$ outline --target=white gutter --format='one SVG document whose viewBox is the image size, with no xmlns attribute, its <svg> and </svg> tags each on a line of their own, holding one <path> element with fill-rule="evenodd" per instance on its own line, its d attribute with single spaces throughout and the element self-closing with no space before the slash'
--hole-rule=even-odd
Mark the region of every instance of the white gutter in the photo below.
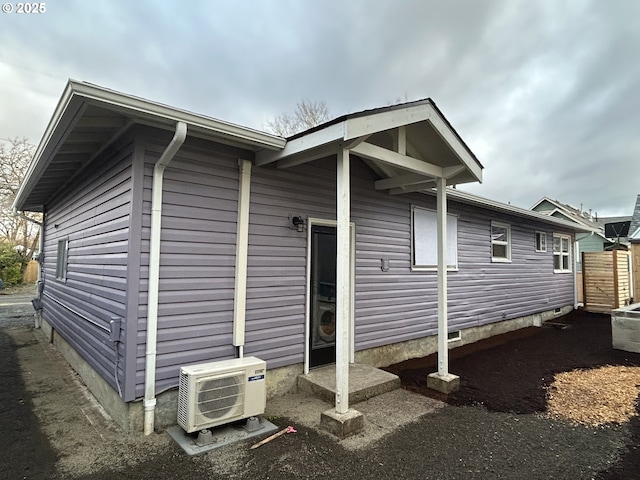
<svg viewBox="0 0 640 480">
<path fill-rule="evenodd" d="M 160 253 L 163 185 L 164 171 L 186 139 L 187 129 L 187 124 L 181 121 L 176 124 L 176 130 L 174 136 L 156 164 L 153 171 L 150 242 L 149 275 L 146 350 L 145 383 L 144 410 L 144 435 L 150 435 L 154 430 L 156 399 L 155 395 L 157 339 Z"/>
<path fill-rule="evenodd" d="M 241 159 L 238 161 L 239 167 L 239 178 L 238 205 L 236 251 L 234 302 L 233 345 L 238 347 L 238 357 L 242 358 L 244 354 L 243 348 L 245 344 L 246 293 L 247 283 L 247 271 L 249 227 L 250 188 L 251 180 L 251 161 Z"/>
</svg>

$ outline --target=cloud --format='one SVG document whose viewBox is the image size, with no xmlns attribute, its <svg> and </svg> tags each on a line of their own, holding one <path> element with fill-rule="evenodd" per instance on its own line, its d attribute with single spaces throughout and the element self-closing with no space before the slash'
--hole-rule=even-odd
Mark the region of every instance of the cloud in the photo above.
<svg viewBox="0 0 640 480">
<path fill-rule="evenodd" d="M 324 100 L 334 115 L 431 96 L 486 167 L 484 185 L 462 187 L 487 197 L 526 207 L 544 195 L 597 210 L 602 214 L 630 214 L 637 192 L 640 95 L 640 68 L 634 60 L 640 47 L 640 33 L 634 21 L 640 14 L 638 2 L 560 1 L 410 1 L 354 0 L 247 2 L 224 1 L 176 3 L 146 1 L 98 0 L 91 3 L 61 0 L 47 4 L 47 14 L 30 16 L 4 15 L 0 17 L 0 83 L 3 108 L 0 114 L 0 137 L 26 136 L 38 141 L 69 76 L 258 129 L 279 112 L 291 111 L 300 99 Z"/>
</svg>

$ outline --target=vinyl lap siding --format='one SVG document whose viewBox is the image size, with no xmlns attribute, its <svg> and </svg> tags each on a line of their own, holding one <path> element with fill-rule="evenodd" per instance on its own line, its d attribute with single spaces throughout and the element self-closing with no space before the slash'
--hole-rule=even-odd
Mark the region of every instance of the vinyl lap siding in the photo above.
<svg viewBox="0 0 640 480">
<path fill-rule="evenodd" d="M 157 390 L 162 391 L 177 386 L 180 365 L 232 358 L 236 355 L 232 344 L 238 181 L 237 157 L 216 153 L 210 149 L 204 149 L 187 141 L 166 170 L 164 176 L 158 321 L 157 366 Z M 145 168 L 140 279 L 140 300 L 138 318 L 136 393 L 141 397 L 144 387 L 150 220 L 152 177 L 153 167 L 168 142 L 147 140 L 145 150 Z"/>
<path fill-rule="evenodd" d="M 535 251 L 535 231 L 546 231 L 549 240 L 553 231 L 543 224 L 535 225 L 523 224 L 523 220 L 449 201 L 449 211 L 458 216 L 458 270 L 448 273 L 448 314 L 450 331 L 506 320 L 568 305 L 573 303 L 573 274 L 554 274 L 552 252 L 540 253 Z M 437 272 L 410 271 L 410 204 L 435 209 L 435 199 L 425 195 L 414 195 L 402 200 L 408 201 L 397 213 L 398 217 L 404 219 L 403 228 L 396 232 L 396 238 L 401 240 L 401 245 L 393 245 L 391 249 L 383 242 L 378 242 L 378 251 L 370 250 L 369 255 L 372 259 L 370 265 L 365 265 L 361 259 L 357 264 L 356 309 L 356 350 L 437 334 Z M 492 220 L 511 224 L 512 263 L 491 263 L 490 226 Z M 389 272 L 380 272 L 380 258 L 391 258 Z M 359 227 L 368 220 L 363 219 L 358 222 Z M 400 257 L 394 260 L 400 250 Z M 401 223 L 396 219 L 394 225 Z"/>
<path fill-rule="evenodd" d="M 109 320 L 114 316 L 125 320 L 127 287 L 126 281 L 129 228 L 129 207 L 131 187 L 132 142 L 123 141 L 107 150 L 97 162 L 98 168 L 84 172 L 61 194 L 47 206 L 44 240 L 44 267 L 43 316 L 66 341 L 108 382 L 117 390 L 114 375 L 117 359 L 119 383 L 122 387 L 123 344 L 119 344 L 118 359 L 109 336 Z M 58 240 L 68 239 L 67 281 L 63 282 L 56 279 L 56 269 Z"/>
<path fill-rule="evenodd" d="M 255 168 L 252 177 L 252 182 L 247 315 L 247 352 L 268 359 L 270 367 L 303 362 L 305 343 L 306 249 L 307 235 L 288 228 L 288 216 L 292 214 L 335 220 L 335 161 L 323 160 L 291 169 Z M 374 174 L 356 158 L 352 163 L 352 220 L 356 225 L 355 343 L 358 350 L 437 334 L 437 272 L 411 271 L 411 204 L 435 209 L 435 198 L 420 194 L 393 196 L 373 189 Z M 451 330 L 486 324 L 573 304 L 573 274 L 553 274 L 552 250 L 545 253 L 535 252 L 535 231 L 546 231 L 549 243 L 554 232 L 543 224 L 527 225 L 522 220 L 480 209 L 450 202 L 449 210 L 458 216 L 458 271 L 449 273 L 449 322 Z M 512 263 L 491 263 L 490 224 L 492 219 L 511 224 L 512 246 Z M 390 271 L 382 272 L 379 265 L 382 258 L 390 260 Z"/>
<path fill-rule="evenodd" d="M 246 342 L 245 353 L 265 359 L 270 368 L 303 362 L 305 347 L 305 334 L 307 231 L 301 233 L 289 227 L 289 215 L 293 214 L 335 220 L 335 162 L 320 161 L 297 168 L 284 170 L 272 168 L 255 168 L 252 173 L 248 260 Z"/>
</svg>

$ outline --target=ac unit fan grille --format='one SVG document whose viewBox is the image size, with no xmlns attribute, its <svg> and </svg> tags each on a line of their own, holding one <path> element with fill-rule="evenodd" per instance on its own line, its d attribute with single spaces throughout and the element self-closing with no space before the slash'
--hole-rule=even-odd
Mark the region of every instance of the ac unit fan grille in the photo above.
<svg viewBox="0 0 640 480">
<path fill-rule="evenodd" d="M 238 376 L 223 377 L 203 380 L 198 386 L 197 403 L 199 413 L 206 418 L 214 420 L 228 416 L 230 412 L 239 405 L 244 405 L 244 391 L 245 381 L 244 376 L 236 375 Z"/>
</svg>

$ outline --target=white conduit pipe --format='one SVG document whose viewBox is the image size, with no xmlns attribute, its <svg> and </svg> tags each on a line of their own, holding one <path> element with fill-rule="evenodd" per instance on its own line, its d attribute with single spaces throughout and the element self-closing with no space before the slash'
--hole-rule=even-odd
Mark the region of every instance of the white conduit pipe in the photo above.
<svg viewBox="0 0 640 480">
<path fill-rule="evenodd" d="M 146 348 L 144 415 L 144 435 L 150 435 L 154 430 L 156 398 L 155 394 L 158 309 L 161 228 L 162 211 L 163 179 L 164 171 L 186 139 L 187 125 L 183 122 L 178 122 L 174 136 L 156 164 L 153 171 L 150 244 L 148 302 Z"/>
</svg>

